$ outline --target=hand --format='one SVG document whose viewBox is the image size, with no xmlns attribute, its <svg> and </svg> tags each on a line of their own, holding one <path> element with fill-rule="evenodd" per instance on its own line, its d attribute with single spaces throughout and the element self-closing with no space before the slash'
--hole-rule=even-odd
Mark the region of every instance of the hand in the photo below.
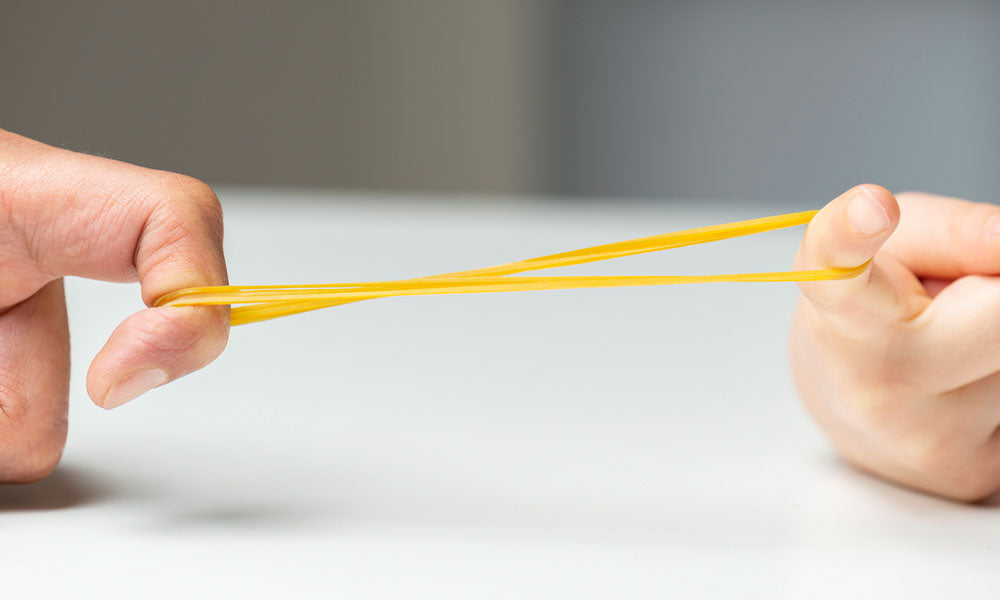
<svg viewBox="0 0 1000 600">
<path fill-rule="evenodd" d="M 1000 277 L 1000 207 L 917 193 L 900 194 L 898 200 L 879 186 L 865 185 L 850 190 L 824 207 L 808 226 L 796 261 L 798 268 L 850 267 L 875 257 L 867 272 L 854 280 L 801 283 L 804 296 L 794 318 L 790 344 L 792 366 L 799 392 L 817 422 L 847 461 L 901 484 L 958 500 L 971 501 L 987 497 L 1000 487 Z"/>
<path fill-rule="evenodd" d="M 208 187 L 195 179 L 58 149 L 0 130 L 0 447 L 0 482 L 28 482 L 47 476 L 57 465 L 66 439 L 69 374 L 69 340 L 62 277 L 69 275 L 118 282 L 140 281 L 143 301 L 149 306 L 158 296 L 183 287 L 228 283 L 222 248 L 222 219 L 219 201 Z M 224 350 L 229 330 L 228 309 L 183 308 L 147 308 L 127 318 L 117 327 L 90 366 L 86 386 L 93 401 L 109 410 L 147 391 L 205 366 Z"/>
</svg>

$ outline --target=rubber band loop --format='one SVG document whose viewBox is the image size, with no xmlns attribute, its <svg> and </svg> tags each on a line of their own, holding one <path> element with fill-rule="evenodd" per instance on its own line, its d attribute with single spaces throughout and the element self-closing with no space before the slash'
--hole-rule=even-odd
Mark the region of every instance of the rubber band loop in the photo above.
<svg viewBox="0 0 1000 600">
<path fill-rule="evenodd" d="M 582 264 L 722 240 L 806 224 L 819 212 L 814 210 L 692 229 L 596 246 L 478 269 L 405 280 L 299 285 L 213 286 L 187 288 L 166 294 L 155 301 L 154 306 L 197 306 L 232 305 L 231 325 L 241 325 L 364 300 L 401 296 L 508 292 L 650 286 L 728 282 L 793 282 L 849 279 L 861 275 L 871 262 L 848 268 L 712 275 L 668 276 L 507 276 L 538 270 Z"/>
</svg>

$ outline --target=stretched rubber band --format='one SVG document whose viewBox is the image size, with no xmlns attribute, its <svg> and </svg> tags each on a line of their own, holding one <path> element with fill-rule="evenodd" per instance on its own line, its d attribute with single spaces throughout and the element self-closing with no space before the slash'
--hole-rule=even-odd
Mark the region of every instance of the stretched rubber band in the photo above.
<svg viewBox="0 0 1000 600">
<path fill-rule="evenodd" d="M 538 270 L 575 265 L 711 242 L 807 224 L 818 211 L 806 211 L 675 232 L 596 246 L 478 269 L 404 280 L 299 285 L 211 286 L 180 289 L 154 301 L 154 306 L 197 306 L 232 305 L 231 325 L 241 325 L 364 300 L 400 296 L 482 293 L 650 286 L 721 282 L 793 282 L 849 279 L 863 274 L 869 263 L 847 268 L 732 274 L 677 276 L 507 276 Z"/>
</svg>

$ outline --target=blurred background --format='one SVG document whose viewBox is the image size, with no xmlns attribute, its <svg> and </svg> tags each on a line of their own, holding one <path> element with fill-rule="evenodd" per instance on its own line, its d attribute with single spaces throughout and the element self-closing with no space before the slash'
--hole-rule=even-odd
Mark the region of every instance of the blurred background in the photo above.
<svg viewBox="0 0 1000 600">
<path fill-rule="evenodd" d="M 414 192 L 465 192 L 581 199 L 769 199 L 814 206 L 861 180 L 897 189 L 920 189 L 994 202 L 1000 185 L 1000 5 L 992 0 L 918 1 L 686 0 L 480 0 L 176 1 L 168 2 L 0 0 L 0 126 L 49 143 L 193 175 L 211 183 Z"/>
<path fill-rule="evenodd" d="M 450 295 L 366 302 L 234 330 L 228 349 L 213 365 L 107 414 L 90 404 L 84 384 L 88 366 L 120 319 L 143 306 L 136 287 L 67 278 L 72 345 L 70 438 L 62 467 L 38 486 L 0 488 L 0 588 L 6 598 L 460 598 L 976 598 L 997 587 L 998 496 L 984 505 L 953 504 L 882 483 L 843 465 L 800 407 L 784 355 L 798 290 L 791 284 L 675 286 L 525 294 Z M 846 0 L 0 0 L 0 127 L 60 146 L 193 175 L 217 186 L 226 209 L 229 274 L 238 285 L 387 280 L 450 272 L 668 231 L 819 206 L 862 180 L 995 202 L 1000 185 L 1000 0 Z M 789 269 L 801 229 L 544 272 L 565 275 L 737 273 Z"/>
</svg>

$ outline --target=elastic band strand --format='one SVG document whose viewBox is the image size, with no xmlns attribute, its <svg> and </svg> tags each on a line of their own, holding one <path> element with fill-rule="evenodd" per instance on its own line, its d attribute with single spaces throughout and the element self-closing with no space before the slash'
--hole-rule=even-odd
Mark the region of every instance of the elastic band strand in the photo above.
<svg viewBox="0 0 1000 600">
<path fill-rule="evenodd" d="M 798 271 L 682 276 L 587 276 L 505 277 L 510 274 L 581 264 L 744 236 L 808 223 L 818 211 L 806 211 L 675 232 L 596 246 L 478 269 L 405 280 L 300 285 L 210 286 L 177 290 L 158 299 L 153 306 L 234 305 L 231 315 L 231 325 L 240 325 L 363 300 L 399 296 L 481 293 L 645 286 L 724 282 L 776 282 L 832 280 L 853 278 L 864 272 L 870 261 L 856 267 Z"/>
</svg>

